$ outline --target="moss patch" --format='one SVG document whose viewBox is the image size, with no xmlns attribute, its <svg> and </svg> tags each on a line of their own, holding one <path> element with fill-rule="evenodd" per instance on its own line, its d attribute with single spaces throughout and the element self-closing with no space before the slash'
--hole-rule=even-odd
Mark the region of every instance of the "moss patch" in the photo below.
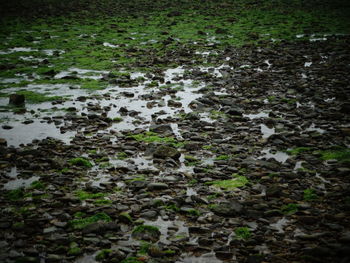
<svg viewBox="0 0 350 263">
<path fill-rule="evenodd" d="M 112 220 L 108 215 L 102 212 L 89 217 L 74 219 L 69 222 L 71 226 L 75 229 L 82 229 L 91 224 L 97 222 L 111 222 Z"/>
<path fill-rule="evenodd" d="M 85 158 L 83 157 L 76 157 L 78 158 L 74 158 L 70 160 L 69 159 L 69 164 L 77 166 L 81 166 L 85 167 L 90 168 L 93 166 L 91 162 Z"/>
<path fill-rule="evenodd" d="M 245 185 L 250 181 L 244 176 L 237 176 L 233 179 L 225 180 L 220 180 L 207 183 L 216 187 L 221 188 L 225 190 L 231 190 Z"/>
</svg>

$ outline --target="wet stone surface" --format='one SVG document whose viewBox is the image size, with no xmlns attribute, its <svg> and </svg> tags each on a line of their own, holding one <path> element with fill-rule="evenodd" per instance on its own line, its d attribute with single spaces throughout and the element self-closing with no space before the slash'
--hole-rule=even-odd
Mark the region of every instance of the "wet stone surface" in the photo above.
<svg viewBox="0 0 350 263">
<path fill-rule="evenodd" d="M 118 68 L 120 74 L 110 71 L 75 68 L 48 73 L 51 79 L 73 82 L 48 85 L 27 83 L 23 90 L 45 94 L 53 99 L 32 103 L 28 92 L 22 108 L 8 108 L 9 97 L 1 97 L 0 159 L 1 227 L 0 262 L 121 262 L 125 259 L 135 258 L 140 262 L 286 262 L 303 262 L 304 258 L 321 262 L 347 262 L 349 258 L 349 118 L 347 100 L 349 93 L 349 36 L 338 36 L 337 49 L 333 49 L 335 39 L 329 36 L 325 39 L 312 38 L 296 43 L 286 41 L 271 48 L 270 43 L 218 50 L 203 51 L 197 46 L 184 47 L 183 53 L 167 57 L 166 68 L 153 67 L 147 73 Z M 108 82 L 104 89 L 83 89 L 76 79 Z M 0 52 L 2 56 L 15 53 L 38 52 L 34 48 L 14 47 Z M 39 52 L 48 56 L 63 55 L 59 50 Z M 118 45 L 103 41 L 103 48 L 117 49 Z M 15 93 L 18 87 L 6 87 L 2 92 Z M 211 66 L 201 65 L 204 59 L 210 59 Z M 2 78 L 0 83 L 11 82 Z"/>
</svg>

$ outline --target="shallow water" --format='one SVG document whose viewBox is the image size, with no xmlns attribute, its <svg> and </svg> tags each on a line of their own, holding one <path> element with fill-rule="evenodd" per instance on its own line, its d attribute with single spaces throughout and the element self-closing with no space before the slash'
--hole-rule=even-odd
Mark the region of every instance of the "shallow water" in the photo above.
<svg viewBox="0 0 350 263">
<path fill-rule="evenodd" d="M 34 182 L 39 180 L 41 178 L 38 176 L 33 176 L 27 179 L 17 178 L 17 174 L 16 177 L 16 179 L 14 179 L 4 184 L 3 188 L 6 190 L 13 190 L 21 188 L 27 188 Z"/>
<path fill-rule="evenodd" d="M 209 253 L 203 254 L 199 256 L 192 255 L 187 253 L 182 255 L 182 259 L 179 260 L 174 263 L 220 263 L 224 262 L 218 259 L 217 259 L 214 252 Z"/>
<path fill-rule="evenodd" d="M 264 158 L 267 159 L 267 160 L 271 158 L 276 160 L 277 161 L 281 163 L 285 163 L 289 157 L 289 155 L 287 153 L 279 151 L 274 152 L 276 153 L 271 153 L 271 149 L 268 148 L 261 151 L 262 155 L 263 153 L 264 155 L 258 158 L 260 159 Z"/>
<path fill-rule="evenodd" d="M 160 217 L 158 217 L 156 221 L 145 220 L 145 225 L 149 225 L 158 227 L 161 233 L 160 239 L 159 241 L 165 244 L 171 244 L 171 241 L 167 240 L 170 238 L 168 232 L 169 228 L 176 229 L 178 230 L 173 234 L 173 237 L 180 236 L 184 236 L 188 237 L 189 235 L 188 227 L 186 225 L 185 227 L 185 222 L 178 219 L 178 217 L 174 220 L 170 221 L 164 220 Z"/>
<path fill-rule="evenodd" d="M 270 137 L 271 135 L 275 134 L 275 128 L 270 128 L 268 127 L 264 124 L 260 124 L 260 126 L 261 132 L 263 136 L 262 137 L 266 139 Z"/>
</svg>

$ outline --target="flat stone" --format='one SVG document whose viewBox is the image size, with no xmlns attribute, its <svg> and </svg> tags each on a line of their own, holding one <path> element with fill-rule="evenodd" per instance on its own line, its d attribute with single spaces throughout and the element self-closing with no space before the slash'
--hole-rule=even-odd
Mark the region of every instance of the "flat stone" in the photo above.
<svg viewBox="0 0 350 263">
<path fill-rule="evenodd" d="M 153 154 L 154 157 L 156 158 L 167 159 L 165 158 L 179 159 L 179 158 L 181 155 L 181 153 L 176 149 L 175 148 L 164 145 L 160 145 L 162 146 L 157 147 L 154 153 Z"/>
<path fill-rule="evenodd" d="M 169 186 L 167 184 L 163 183 L 149 183 L 147 186 L 148 189 L 151 190 L 164 190 L 169 188 Z"/>
<path fill-rule="evenodd" d="M 232 202 L 225 203 L 221 203 L 217 205 L 213 206 L 212 210 L 215 214 L 225 216 L 232 216 L 239 215 L 242 213 L 243 207 L 239 202 L 235 201 L 230 201 Z"/>
</svg>

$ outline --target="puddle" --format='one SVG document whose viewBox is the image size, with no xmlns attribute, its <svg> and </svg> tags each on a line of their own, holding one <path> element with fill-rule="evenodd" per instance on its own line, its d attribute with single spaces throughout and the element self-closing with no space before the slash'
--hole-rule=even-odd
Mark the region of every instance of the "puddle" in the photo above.
<svg viewBox="0 0 350 263">
<path fill-rule="evenodd" d="M 267 160 L 271 158 L 276 160 L 277 161 L 281 163 L 285 163 L 289 157 L 289 155 L 284 152 L 278 151 L 274 152 L 276 153 L 271 153 L 271 149 L 265 149 L 260 152 L 265 155 L 262 156 L 258 158 L 261 159 L 267 159 Z"/>
<path fill-rule="evenodd" d="M 6 173 L 6 176 L 12 178 L 12 179 L 17 177 L 18 173 L 17 171 L 17 167 L 12 167 L 10 171 L 11 172 Z"/>
<path fill-rule="evenodd" d="M 140 170 L 152 168 L 155 169 L 157 168 L 153 165 L 153 160 L 149 160 L 144 157 L 140 156 L 136 156 L 138 157 L 129 158 L 125 160 L 123 160 L 113 159 L 109 161 L 111 164 L 117 167 L 130 167 L 130 165 L 134 165 L 135 166 Z"/>
<path fill-rule="evenodd" d="M 65 53 L 65 51 L 56 49 L 44 49 L 46 50 L 41 50 L 41 52 L 48 56 L 52 56 L 57 54 L 58 55 Z"/>
<path fill-rule="evenodd" d="M 95 258 L 98 252 L 93 253 L 95 254 L 85 254 L 81 257 L 76 260 L 75 263 L 95 263 L 99 262 L 95 260 Z"/>
<path fill-rule="evenodd" d="M 106 42 L 105 43 L 104 41 L 103 46 L 112 48 L 116 48 L 120 46 L 116 45 Z"/>
<path fill-rule="evenodd" d="M 262 137 L 266 139 L 267 137 L 268 139 L 271 135 L 275 134 L 275 128 L 269 128 L 264 124 L 260 124 L 261 132 L 263 135 Z"/>
<path fill-rule="evenodd" d="M 177 216 L 174 221 L 169 221 L 164 220 L 160 217 L 158 217 L 156 221 L 145 220 L 145 225 L 149 225 L 158 227 L 161 233 L 160 239 L 160 243 L 161 242 L 167 245 L 171 244 L 171 241 L 168 240 L 169 236 L 168 232 L 169 228 L 173 229 L 177 229 L 177 231 L 173 234 L 173 237 L 180 236 L 184 236 L 188 237 L 189 235 L 188 227 L 185 226 L 185 222 L 180 220 L 179 221 Z"/>
<path fill-rule="evenodd" d="M 70 76 L 75 76 L 82 79 L 90 79 L 97 80 L 102 78 L 103 77 L 102 74 L 106 74 L 109 72 L 107 71 L 90 70 L 77 68 L 71 67 L 73 68 L 69 68 L 67 71 L 63 71 L 59 73 L 54 76 L 55 79 L 61 79 Z"/>
<path fill-rule="evenodd" d="M 4 184 L 3 188 L 6 190 L 13 190 L 21 188 L 27 188 L 34 182 L 39 180 L 41 178 L 38 176 L 33 176 L 27 179 L 25 179 L 17 178 L 17 174 L 16 177 L 15 175 L 16 179 L 14 179 Z"/>
<path fill-rule="evenodd" d="M 314 123 L 312 123 L 310 127 L 305 130 L 308 131 L 315 131 L 321 134 L 324 134 L 326 131 L 325 130 L 320 128 L 316 128 Z"/>
<path fill-rule="evenodd" d="M 208 253 L 198 256 L 192 255 L 187 253 L 182 255 L 181 256 L 182 259 L 179 260 L 174 263 L 220 263 L 224 262 L 218 259 L 217 259 L 214 252 L 210 252 L 212 253 Z"/>
<path fill-rule="evenodd" d="M 4 55 L 18 52 L 36 52 L 39 50 L 30 48 L 22 47 L 16 47 L 14 48 L 9 49 L 6 51 L 0 51 L 0 55 Z"/>
<path fill-rule="evenodd" d="M 253 114 L 243 114 L 243 117 L 248 117 L 250 120 L 262 118 L 266 118 L 269 117 L 269 112 L 259 112 L 261 113 Z"/>
<path fill-rule="evenodd" d="M 302 165 L 303 161 L 298 161 L 298 163 L 297 161 L 293 170 L 295 171 L 299 171 L 298 170 L 303 168 Z"/>
<path fill-rule="evenodd" d="M 55 96 L 70 96 L 74 98 L 79 96 L 88 94 L 89 92 L 88 90 L 80 89 L 79 90 L 79 86 L 75 85 L 67 84 L 30 84 L 25 87 L 21 88 L 7 88 L 2 90 L 3 92 L 10 93 L 14 93 L 19 90 L 34 91 L 32 92 L 45 93 L 46 95 Z M 31 104 L 27 103 L 26 105 L 27 107 Z"/>
<path fill-rule="evenodd" d="M 30 143 L 34 140 L 40 140 L 45 139 L 49 137 L 61 140 L 65 143 L 70 143 L 71 137 L 75 136 L 76 132 L 72 131 L 68 131 L 65 133 L 61 133 L 60 129 L 56 127 L 54 123 L 50 123 L 42 122 L 35 120 L 34 122 L 29 124 L 15 123 L 11 123 L 12 129 L 8 130 L 0 128 L 0 138 L 6 139 L 8 145 L 11 145 L 17 147 L 21 144 L 26 144 Z"/>
<path fill-rule="evenodd" d="M 192 188 L 188 187 L 186 190 L 186 195 L 189 196 L 197 195 L 197 192 Z"/>
<path fill-rule="evenodd" d="M 278 231 L 279 234 L 283 234 L 284 233 L 284 229 L 283 229 L 289 222 L 289 220 L 284 217 L 281 219 L 280 219 L 275 223 L 270 224 L 270 228 L 274 230 Z"/>
</svg>

